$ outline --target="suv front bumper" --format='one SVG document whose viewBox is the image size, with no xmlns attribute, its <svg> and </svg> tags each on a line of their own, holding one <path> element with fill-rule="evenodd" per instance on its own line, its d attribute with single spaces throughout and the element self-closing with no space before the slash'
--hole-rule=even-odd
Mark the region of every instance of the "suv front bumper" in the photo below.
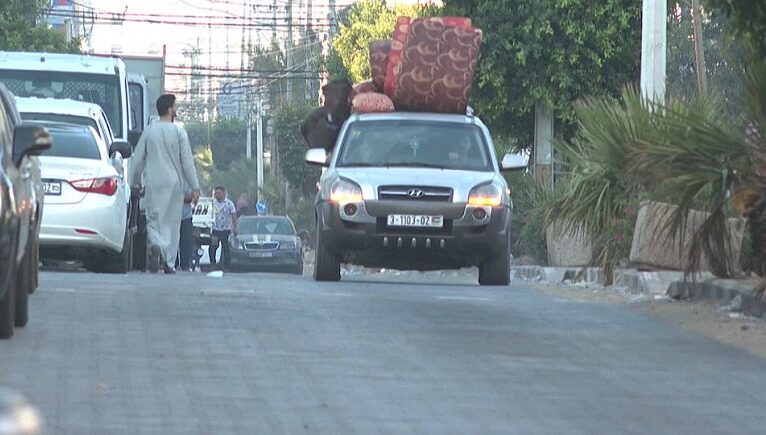
<svg viewBox="0 0 766 435">
<path fill-rule="evenodd" d="M 356 204 L 357 212 L 349 217 L 344 210 L 345 205 L 323 202 L 317 203 L 317 213 L 322 216 L 319 221 L 322 238 L 329 248 L 346 262 L 371 267 L 384 267 L 407 270 L 425 270 L 476 266 L 501 254 L 507 247 L 511 213 L 510 207 L 476 207 L 461 203 L 398 201 L 368 201 Z M 445 216 L 443 228 L 413 228 L 391 227 L 387 226 L 387 217 L 391 214 L 433 215 Z M 486 218 L 479 220 L 474 215 L 475 208 L 482 208 L 486 214 Z"/>
</svg>

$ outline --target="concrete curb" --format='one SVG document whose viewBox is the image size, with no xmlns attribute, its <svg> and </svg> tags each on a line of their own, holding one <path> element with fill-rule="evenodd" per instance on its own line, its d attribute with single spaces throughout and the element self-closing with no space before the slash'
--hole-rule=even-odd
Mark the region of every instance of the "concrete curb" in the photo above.
<svg viewBox="0 0 766 435">
<path fill-rule="evenodd" d="M 666 295 L 676 299 L 708 299 L 721 301 L 729 304 L 732 311 L 737 311 L 756 317 L 763 317 L 766 313 L 766 300 L 753 296 L 753 287 L 738 281 L 716 278 L 708 273 L 701 275 L 697 281 L 684 282 L 683 272 L 667 271 L 647 272 L 630 269 L 615 270 L 615 286 L 625 288 L 633 292 L 648 295 Z M 524 280 L 559 284 L 568 280 L 572 281 L 583 268 L 577 268 L 529 266 L 515 266 L 511 268 L 511 280 Z M 602 285 L 603 281 L 600 268 L 591 268 L 584 271 L 584 281 L 596 285 Z"/>
</svg>

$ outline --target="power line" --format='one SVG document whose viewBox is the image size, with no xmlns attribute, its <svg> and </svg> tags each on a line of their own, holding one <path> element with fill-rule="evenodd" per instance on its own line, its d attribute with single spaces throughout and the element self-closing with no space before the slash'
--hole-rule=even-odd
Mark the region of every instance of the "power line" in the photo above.
<svg viewBox="0 0 766 435">
<path fill-rule="evenodd" d="M 291 26 L 309 28 L 329 28 L 333 26 L 332 22 L 322 23 L 314 23 L 310 24 L 306 23 L 250 23 L 244 24 L 240 22 L 229 22 L 225 21 L 219 22 L 188 21 L 180 20 L 180 21 L 161 19 L 149 18 L 144 19 L 120 17 L 106 18 L 94 16 L 91 22 L 101 25 L 121 25 L 126 22 L 132 23 L 155 24 L 175 25 L 195 27 L 208 27 L 217 29 L 226 28 L 230 28 L 247 29 L 245 28 L 260 29 L 289 28 Z M 51 16 L 66 18 L 75 18 L 80 16 L 78 15 L 62 11 L 49 14 Z"/>
</svg>

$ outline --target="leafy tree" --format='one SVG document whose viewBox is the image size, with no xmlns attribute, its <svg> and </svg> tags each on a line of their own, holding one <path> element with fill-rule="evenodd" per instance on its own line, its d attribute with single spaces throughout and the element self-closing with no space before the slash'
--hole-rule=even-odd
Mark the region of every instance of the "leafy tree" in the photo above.
<svg viewBox="0 0 766 435">
<path fill-rule="evenodd" d="M 741 42 L 726 37 L 725 32 L 730 20 L 721 14 L 706 13 L 703 26 L 703 39 L 706 62 L 706 71 L 710 90 L 722 97 L 722 105 L 728 113 L 735 116 L 741 114 L 745 106 L 742 87 L 738 72 L 738 66 L 746 62 L 746 54 Z M 692 22 L 692 0 L 678 0 L 669 4 L 667 85 L 668 93 L 672 96 L 692 95 L 697 93 L 696 62 Z"/>
<path fill-rule="evenodd" d="M 184 127 L 187 132 L 192 149 L 196 152 L 205 149 L 209 149 L 208 136 L 208 124 L 201 122 L 192 122 L 184 124 Z"/>
<path fill-rule="evenodd" d="M 565 122 L 571 122 L 574 118 L 572 103 L 582 97 L 596 95 L 618 95 L 624 84 L 635 82 L 639 78 L 641 1 L 625 0 L 445 0 L 444 15 L 470 16 L 474 25 L 483 30 L 482 56 L 478 67 L 471 105 L 498 134 L 511 134 L 522 146 L 531 143 L 532 113 L 535 102 L 548 103 Z"/>
<path fill-rule="evenodd" d="M 753 47 L 762 57 L 766 51 L 766 3 L 759 0 L 706 0 L 707 4 L 717 11 L 730 18 L 731 20 L 730 26 L 736 35 L 743 38 L 753 45 Z"/>
<path fill-rule="evenodd" d="M 304 160 L 304 156 L 307 149 L 305 142 L 300 132 L 301 125 L 313 107 L 304 103 L 297 103 L 286 107 L 277 113 L 275 121 L 275 129 L 278 133 L 277 140 L 279 151 L 280 167 L 284 175 L 291 185 L 299 189 L 305 195 L 311 196 L 315 190 L 315 185 L 320 175 L 320 169 L 307 166 Z"/>
<path fill-rule="evenodd" d="M 0 50 L 19 51 L 80 52 L 80 40 L 67 41 L 65 35 L 60 32 L 35 24 L 45 11 L 49 2 L 44 0 L 0 0 Z"/>
<path fill-rule="evenodd" d="M 415 17 L 427 15 L 434 15 L 439 9 L 429 7 L 403 6 L 399 5 L 394 8 L 389 8 L 384 0 L 365 0 L 356 3 L 349 8 L 347 18 L 340 23 L 340 32 L 333 43 L 333 47 L 342 65 L 331 63 L 335 74 L 346 72 L 354 82 L 359 82 L 369 80 L 371 76 L 369 53 L 369 44 L 374 40 L 389 39 L 393 33 L 397 16 L 408 16 Z M 332 52 L 329 61 L 336 62 Z"/>
<path fill-rule="evenodd" d="M 213 126 L 210 137 L 210 147 L 215 165 L 218 169 L 228 169 L 234 161 L 244 160 L 246 154 L 245 145 L 247 128 L 243 121 L 236 119 L 220 119 Z"/>
</svg>

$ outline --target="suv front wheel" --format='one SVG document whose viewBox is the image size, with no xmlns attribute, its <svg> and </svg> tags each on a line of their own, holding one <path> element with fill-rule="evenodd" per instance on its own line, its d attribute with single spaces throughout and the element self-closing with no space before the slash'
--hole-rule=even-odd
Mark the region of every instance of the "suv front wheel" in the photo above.
<svg viewBox="0 0 766 435">
<path fill-rule="evenodd" d="M 479 266 L 479 284 L 483 286 L 507 286 L 510 282 L 510 231 L 506 231 L 507 235 L 504 241 L 504 244 L 498 256 L 484 263 Z"/>
<path fill-rule="evenodd" d="M 323 235 L 322 226 L 322 218 L 317 216 L 316 233 L 316 256 L 314 274 L 315 281 L 323 281 L 336 282 L 340 280 L 340 259 L 327 247 Z"/>
</svg>

